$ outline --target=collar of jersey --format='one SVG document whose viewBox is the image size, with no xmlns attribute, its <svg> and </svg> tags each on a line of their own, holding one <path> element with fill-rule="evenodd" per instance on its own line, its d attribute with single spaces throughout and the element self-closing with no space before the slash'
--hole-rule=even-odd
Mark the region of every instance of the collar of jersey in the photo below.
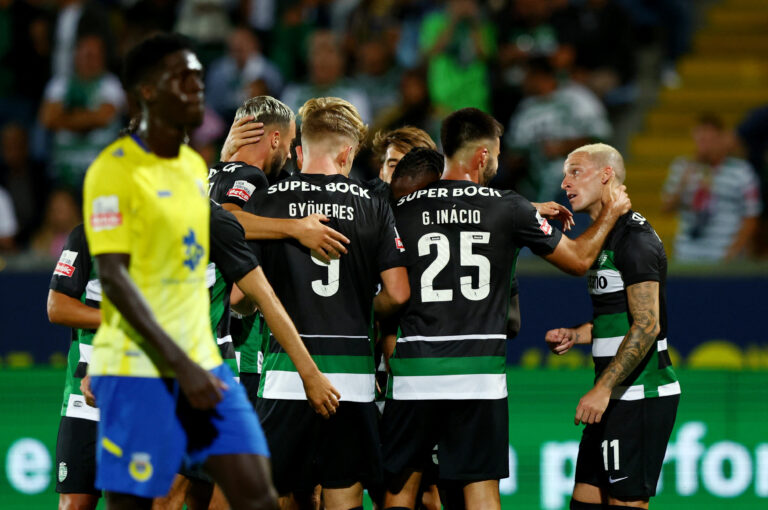
<svg viewBox="0 0 768 510">
<path fill-rule="evenodd" d="M 143 141 L 136 133 L 132 133 L 130 136 L 140 148 L 142 148 L 147 154 L 151 153 L 150 149 L 149 149 Z"/>
</svg>

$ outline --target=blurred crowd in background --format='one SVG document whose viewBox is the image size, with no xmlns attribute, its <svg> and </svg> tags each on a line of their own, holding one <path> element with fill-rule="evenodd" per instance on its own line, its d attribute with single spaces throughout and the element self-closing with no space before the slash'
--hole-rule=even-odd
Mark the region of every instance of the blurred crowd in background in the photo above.
<svg viewBox="0 0 768 510">
<path fill-rule="evenodd" d="M 560 187 L 564 157 L 577 146 L 594 141 L 614 142 L 615 124 L 634 107 L 638 92 L 638 50 L 653 45 L 660 56 L 654 72 L 662 87 L 678 87 L 677 61 L 689 48 L 692 31 L 692 2 L 687 0 L 0 0 L 0 251 L 57 258 L 68 232 L 81 221 L 80 193 L 85 170 L 101 149 L 113 140 L 126 123 L 126 101 L 119 79 L 121 57 L 131 46 L 154 31 L 177 31 L 195 40 L 206 71 L 206 112 L 204 124 L 190 136 L 190 143 L 213 165 L 237 107 L 249 96 L 268 94 L 279 98 L 296 111 L 309 97 L 338 96 L 351 101 L 374 133 L 406 125 L 422 128 L 438 143 L 440 120 L 452 110 L 473 105 L 491 113 L 506 126 L 499 173 L 492 186 L 517 190 L 533 201 L 564 200 Z M 694 243 L 702 222 L 718 217 L 722 203 L 727 210 L 718 227 L 739 237 L 744 218 L 757 218 L 762 212 L 759 175 L 764 175 L 768 132 L 767 111 L 759 111 L 747 118 L 734 136 L 715 116 L 702 117 L 694 133 L 703 150 L 673 163 L 663 196 L 666 209 L 680 212 Z M 365 179 L 377 175 L 381 159 L 369 147 L 358 156 L 353 175 Z M 711 259 L 727 258 L 731 243 L 704 249 Z M 749 161 L 729 157 L 740 140 Z M 728 167 L 726 183 L 710 171 L 722 165 Z M 681 258 L 702 248 L 694 246 L 675 251 Z M 712 200 L 722 192 L 729 200 Z"/>
</svg>

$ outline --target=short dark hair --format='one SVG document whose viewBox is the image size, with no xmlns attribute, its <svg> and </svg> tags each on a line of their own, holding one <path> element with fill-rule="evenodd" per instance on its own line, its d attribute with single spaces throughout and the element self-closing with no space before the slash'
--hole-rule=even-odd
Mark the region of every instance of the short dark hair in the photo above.
<svg viewBox="0 0 768 510">
<path fill-rule="evenodd" d="M 183 50 L 193 51 L 193 46 L 191 40 L 182 35 L 174 33 L 159 33 L 148 38 L 139 43 L 128 52 L 124 59 L 122 76 L 124 89 L 129 92 L 135 87 L 147 79 L 149 75 L 158 69 L 162 61 L 167 55 Z"/>
<path fill-rule="evenodd" d="M 475 141 L 499 138 L 504 132 L 503 126 L 490 115 L 476 108 L 464 108 L 454 112 L 444 119 L 441 128 L 441 143 L 446 156 L 451 159 L 457 151 L 469 143 Z"/>
<path fill-rule="evenodd" d="M 698 115 L 696 122 L 696 126 L 708 126 L 713 128 L 719 131 L 723 131 L 725 127 L 722 117 L 714 113 L 710 112 L 703 112 Z"/>
<path fill-rule="evenodd" d="M 433 174 L 438 180 L 441 176 L 443 171 L 444 161 L 444 156 L 436 150 L 422 147 L 416 147 L 407 152 L 396 165 L 392 175 L 392 181 L 402 178 L 409 177 L 414 179 L 426 174 Z"/>
<path fill-rule="evenodd" d="M 525 66 L 528 73 L 537 73 L 552 76 L 556 76 L 556 70 L 549 57 L 543 56 L 537 56 L 529 59 Z"/>
</svg>

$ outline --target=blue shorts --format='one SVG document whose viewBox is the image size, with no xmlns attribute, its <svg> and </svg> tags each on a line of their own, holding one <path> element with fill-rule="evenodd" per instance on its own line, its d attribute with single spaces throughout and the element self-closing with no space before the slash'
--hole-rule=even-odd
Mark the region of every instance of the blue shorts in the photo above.
<svg viewBox="0 0 768 510">
<path fill-rule="evenodd" d="M 203 463 L 210 455 L 249 454 L 269 456 L 269 450 L 257 417 L 242 386 L 235 381 L 229 368 L 224 364 L 210 371 L 230 387 L 223 394 L 223 398 L 213 410 L 201 411 L 192 408 L 175 379 L 117 376 L 92 376 L 91 387 L 101 411 L 98 433 L 96 487 L 104 490 L 150 498 L 167 495 L 176 474 L 182 466 L 191 466 Z"/>
</svg>

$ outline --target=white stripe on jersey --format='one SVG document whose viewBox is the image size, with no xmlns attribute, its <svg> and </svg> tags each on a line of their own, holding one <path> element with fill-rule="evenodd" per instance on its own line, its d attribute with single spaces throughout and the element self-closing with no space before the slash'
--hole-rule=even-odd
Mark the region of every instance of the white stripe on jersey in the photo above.
<svg viewBox="0 0 768 510">
<path fill-rule="evenodd" d="M 592 353 L 593 357 L 611 357 L 615 356 L 625 336 L 616 336 L 618 337 L 598 338 L 593 339 L 592 348 Z M 667 339 L 657 340 L 657 351 L 660 352 L 667 349 Z"/>
<path fill-rule="evenodd" d="M 102 287 L 99 279 L 94 279 L 93 280 L 89 280 L 86 286 L 86 299 L 98 302 L 102 302 Z"/>
<path fill-rule="evenodd" d="M 641 385 L 625 386 L 618 386 L 614 388 L 611 395 L 611 399 L 615 399 L 627 401 L 641 400 L 645 398 L 645 392 L 644 385 L 640 384 Z M 665 397 L 680 394 L 681 392 L 679 381 L 675 381 L 658 387 L 658 391 L 659 397 Z"/>
<path fill-rule="evenodd" d="M 80 418 L 92 421 L 99 421 L 100 417 L 100 411 L 98 408 L 92 407 L 86 404 L 84 396 L 80 395 L 70 394 L 67 406 L 66 415 L 67 417 Z"/>
<path fill-rule="evenodd" d="M 340 401 L 355 402 L 370 402 L 374 401 L 375 383 L 375 374 L 324 373 L 331 383 L 341 394 Z M 301 378 L 297 372 L 289 371 L 267 370 L 264 374 L 265 379 L 264 383 L 263 398 L 291 400 L 306 400 L 306 396 Z"/>
<path fill-rule="evenodd" d="M 507 385 L 506 374 L 462 374 L 460 375 L 417 376 L 399 376 L 392 378 L 394 382 L 392 395 L 394 400 L 463 400 L 468 399 L 491 400 L 507 397 Z"/>
<path fill-rule="evenodd" d="M 79 362 L 84 363 L 90 363 L 93 351 L 93 346 L 91 345 L 80 342 L 78 346 L 79 348 Z"/>
</svg>

